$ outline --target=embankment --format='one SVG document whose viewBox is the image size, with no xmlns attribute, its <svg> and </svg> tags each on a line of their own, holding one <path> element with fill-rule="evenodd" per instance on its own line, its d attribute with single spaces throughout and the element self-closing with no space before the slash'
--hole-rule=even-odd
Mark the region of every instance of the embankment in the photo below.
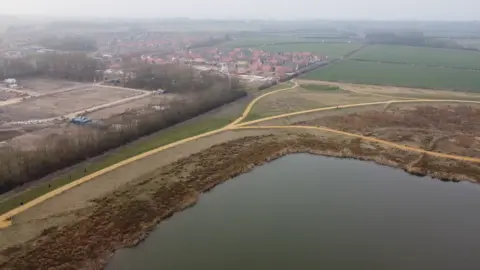
<svg viewBox="0 0 480 270">
<path fill-rule="evenodd" d="M 16 188 L 34 181 L 53 173 L 89 159 L 103 154 L 111 150 L 156 132 L 218 108 L 224 105 L 246 96 L 246 92 L 242 90 L 223 91 L 219 90 L 212 90 L 196 94 L 191 96 L 191 101 L 180 101 L 170 104 L 169 108 L 163 111 L 156 111 L 146 114 L 135 115 L 132 119 L 124 119 L 120 129 L 114 128 L 106 128 L 98 129 L 85 127 L 79 135 L 64 134 L 54 137 L 48 138 L 33 150 L 25 150 L 13 148 L 4 149 L 0 154 L 0 195 Z"/>
<path fill-rule="evenodd" d="M 442 179 L 479 181 L 480 169 L 477 165 L 454 161 L 424 157 L 419 160 L 419 155 L 404 151 L 384 147 L 357 139 L 347 139 L 317 136 L 309 134 L 284 134 L 246 137 L 214 146 L 206 150 L 175 162 L 150 174 L 141 176 L 130 184 L 97 201 L 95 205 L 86 214 L 67 226 L 45 230 L 36 240 L 0 252 L 5 259 L 0 265 L 1 269 L 101 269 L 115 250 L 123 247 L 134 246 L 147 236 L 159 222 L 196 203 L 201 193 L 206 192 L 222 182 L 249 171 L 255 167 L 291 153 L 307 153 L 344 158 L 353 158 L 371 161 L 388 166 L 397 167 L 418 175 L 429 175 Z"/>
</svg>

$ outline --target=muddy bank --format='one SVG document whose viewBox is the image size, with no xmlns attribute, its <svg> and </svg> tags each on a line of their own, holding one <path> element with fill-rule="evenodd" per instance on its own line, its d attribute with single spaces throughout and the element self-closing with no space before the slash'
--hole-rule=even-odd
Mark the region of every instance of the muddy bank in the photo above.
<svg viewBox="0 0 480 270">
<path fill-rule="evenodd" d="M 8 259 L 0 265 L 1 269 L 101 269 L 116 249 L 135 245 L 147 236 L 159 222 L 184 209 L 195 204 L 200 194 L 229 179 L 246 172 L 257 166 L 291 153 L 308 153 L 345 158 L 354 158 L 374 161 L 381 164 L 400 168 L 413 173 L 423 175 L 427 174 L 442 179 L 459 181 L 464 180 L 477 181 L 480 174 L 480 166 L 454 161 L 436 159 L 365 142 L 358 139 L 349 139 L 318 137 L 311 135 L 303 135 L 285 134 L 247 137 L 211 147 L 206 150 L 183 159 L 139 178 L 130 184 L 99 200 L 90 212 L 72 224 L 59 228 L 48 229 L 37 239 L 21 246 L 2 251 L 1 255 Z"/>
</svg>

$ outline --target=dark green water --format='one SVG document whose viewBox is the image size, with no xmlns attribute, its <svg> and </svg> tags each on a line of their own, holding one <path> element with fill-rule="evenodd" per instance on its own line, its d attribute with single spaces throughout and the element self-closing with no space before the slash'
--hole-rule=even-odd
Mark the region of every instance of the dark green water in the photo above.
<svg viewBox="0 0 480 270">
<path fill-rule="evenodd" d="M 241 270 L 272 269 L 276 270 L 333 269 L 352 270 L 356 269 L 441 270 L 445 269 L 460 270 L 480 269 L 480 190 L 478 185 L 466 183 L 447 183 L 425 177 L 419 178 L 391 168 L 354 160 L 342 160 L 302 154 L 296 154 L 285 157 L 231 180 L 202 196 L 198 204 L 164 222 L 143 242 L 138 247 L 118 251 L 107 266 L 107 270 Z"/>
</svg>

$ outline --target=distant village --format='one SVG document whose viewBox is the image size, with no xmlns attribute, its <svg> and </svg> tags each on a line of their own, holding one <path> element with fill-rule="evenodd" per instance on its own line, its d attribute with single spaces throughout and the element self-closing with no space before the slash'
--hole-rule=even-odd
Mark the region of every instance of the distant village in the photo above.
<svg viewBox="0 0 480 270">
<path fill-rule="evenodd" d="M 320 61 L 328 60 L 328 56 L 316 55 L 310 52 L 269 52 L 257 49 L 249 48 L 237 48 L 230 50 L 215 48 L 206 48 L 197 50 L 184 50 L 161 57 L 150 55 L 142 55 L 141 60 L 148 63 L 157 64 L 173 63 L 184 64 L 188 64 L 201 69 L 211 69 L 238 75 L 249 75 L 282 77 L 297 70 L 314 63 Z"/>
<path fill-rule="evenodd" d="M 255 48 L 222 48 L 214 46 L 190 49 L 192 45 L 202 40 L 197 37 L 173 37 L 140 35 L 142 36 L 130 36 L 119 38 L 103 37 L 98 40 L 98 52 L 90 55 L 108 66 L 105 74 L 109 78 L 120 76 L 124 76 L 122 59 L 126 56 L 133 62 L 155 64 L 185 64 L 200 70 L 216 71 L 241 77 L 260 80 L 265 79 L 281 78 L 287 76 L 296 71 L 314 63 L 329 60 L 327 55 L 317 55 L 311 52 L 273 52 Z M 65 53 L 60 51 L 51 50 L 37 45 L 30 44 L 2 52 L 5 59 L 22 58 L 31 53 Z"/>
</svg>

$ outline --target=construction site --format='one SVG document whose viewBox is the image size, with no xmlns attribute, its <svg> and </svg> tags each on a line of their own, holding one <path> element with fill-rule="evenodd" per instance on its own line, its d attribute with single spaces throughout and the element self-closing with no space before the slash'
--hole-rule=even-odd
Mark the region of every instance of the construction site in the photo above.
<svg viewBox="0 0 480 270">
<path fill-rule="evenodd" d="M 160 106 L 165 107 L 170 100 L 174 99 L 175 95 L 160 95 L 155 91 L 148 91 L 89 83 L 82 83 L 45 78 L 28 78 L 16 80 L 13 86 L 4 82 L 0 88 L 0 136 L 1 146 L 17 146 L 31 148 L 37 140 L 41 140 L 52 134 L 58 134 L 67 133 L 77 129 L 76 125 L 82 125 L 88 123 L 102 123 L 112 117 L 128 112 L 145 109 L 154 106 Z M 83 116 L 84 122 L 78 120 Z"/>
</svg>

